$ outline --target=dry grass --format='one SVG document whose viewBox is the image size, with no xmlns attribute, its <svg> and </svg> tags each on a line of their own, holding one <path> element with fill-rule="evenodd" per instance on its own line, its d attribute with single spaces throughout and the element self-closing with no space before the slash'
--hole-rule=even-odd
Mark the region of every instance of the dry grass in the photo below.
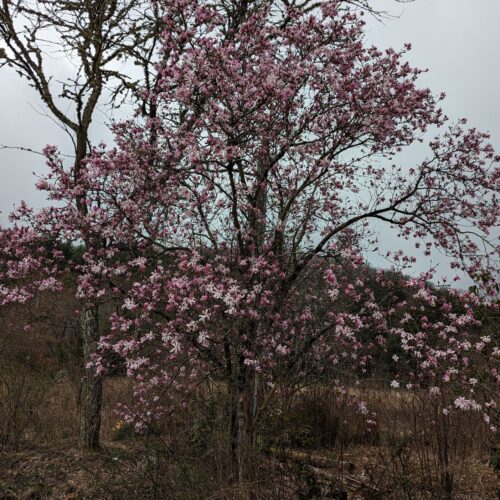
<svg viewBox="0 0 500 500">
<path fill-rule="evenodd" d="M 0 348 L 0 435 L 10 418 L 5 401 L 20 401 L 14 431 L 0 448 L 0 498 L 30 498 L 155 499 L 225 499 L 248 498 L 251 491 L 254 499 L 299 499 L 314 498 L 312 491 L 318 486 L 311 474 L 324 475 L 335 486 L 348 492 L 349 498 L 426 499 L 498 499 L 498 477 L 493 467 L 489 466 L 491 438 L 477 413 L 467 413 L 450 419 L 444 428 L 438 409 L 418 394 L 384 389 L 375 383 L 349 388 L 349 396 L 366 401 L 369 411 L 376 414 L 377 426 L 366 427 L 367 416 L 360 414 L 348 399 L 326 383 L 312 385 L 289 399 L 278 395 L 260 423 L 256 447 L 251 456 L 253 474 L 247 482 L 235 486 L 228 454 L 228 419 L 225 387 L 219 383 L 207 384 L 195 394 L 188 408 L 164 421 L 152 434 L 137 437 L 121 424 L 114 411 L 118 402 L 130 402 L 132 397 L 131 380 L 119 377 L 108 378 L 105 382 L 101 434 L 104 447 L 93 454 L 76 450 L 79 367 L 79 350 L 70 326 L 72 319 L 61 312 L 56 326 L 43 322 L 35 323 L 29 336 L 23 332 L 24 317 L 13 309 L 0 318 L 3 333 Z M 54 302 L 48 299 L 37 306 L 41 309 L 53 307 Z M 442 457 L 446 448 L 446 464 Z"/>
<path fill-rule="evenodd" d="M 140 437 L 117 431 L 114 409 L 116 402 L 130 399 L 131 382 L 123 378 L 108 379 L 105 385 L 102 434 L 104 447 L 97 453 L 83 453 L 76 450 L 77 403 L 74 383 L 65 375 L 48 383 L 42 400 L 20 443 L 15 447 L 4 447 L 0 455 L 0 498 L 11 492 L 17 498 L 34 488 L 42 498 L 186 498 L 246 498 L 244 492 L 235 488 L 230 478 L 223 390 L 204 391 L 185 413 L 165 423 L 157 434 Z M 441 483 L 441 470 L 436 456 L 439 444 L 423 410 L 413 398 L 391 391 L 372 390 L 362 393 L 372 409 L 376 409 L 381 423 L 376 432 L 367 433 L 363 417 L 351 407 L 326 394 L 322 386 L 303 394 L 291 407 L 268 420 L 266 429 L 262 431 L 255 478 L 245 487 L 255 492 L 255 498 L 307 498 L 305 467 L 319 468 L 350 494 L 348 498 L 375 498 L 373 491 L 383 492 L 380 498 L 401 499 L 447 498 Z M 471 414 L 452 427 L 453 436 L 460 432 L 461 444 L 454 437 L 450 442 L 450 469 L 454 479 L 452 499 L 496 499 L 497 478 L 492 467 L 488 466 L 488 438 Z M 417 416 L 422 425 L 416 430 L 413 424 Z M 270 456 L 268 452 L 273 447 L 278 451 Z"/>
</svg>

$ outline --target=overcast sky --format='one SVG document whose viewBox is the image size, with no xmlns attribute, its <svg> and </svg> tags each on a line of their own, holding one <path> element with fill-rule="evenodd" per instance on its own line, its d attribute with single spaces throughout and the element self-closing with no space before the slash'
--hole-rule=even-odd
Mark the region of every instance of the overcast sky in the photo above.
<svg viewBox="0 0 500 500">
<path fill-rule="evenodd" d="M 393 47 L 398 50 L 408 41 L 414 46 L 407 59 L 415 66 L 430 69 L 421 79 L 422 84 L 429 87 L 437 93 L 445 90 L 447 97 L 443 105 L 447 115 L 454 120 L 465 115 L 471 125 L 490 132 L 496 149 L 500 152 L 500 0 L 416 0 L 412 3 L 396 3 L 392 0 L 373 0 L 374 6 L 386 9 L 396 17 L 379 22 L 367 17 L 367 40 L 381 48 Z M 34 92 L 10 70 L 1 70 L 0 75 L 0 145 L 23 146 L 40 151 L 45 144 L 56 144 L 64 151 L 71 153 L 71 147 L 65 134 L 48 118 L 39 113 L 40 101 Z M 34 189 L 33 172 L 40 174 L 44 171 L 43 158 L 29 153 L 0 149 L 0 224 L 5 223 L 7 212 L 22 199 L 35 206 L 43 205 L 43 196 Z M 95 140 L 112 141 L 106 127 L 109 117 L 102 111 L 94 122 L 92 134 Z M 64 70 L 60 62 L 54 61 L 50 69 L 56 73 Z M 388 237 L 384 243 L 389 247 L 397 243 Z"/>
</svg>

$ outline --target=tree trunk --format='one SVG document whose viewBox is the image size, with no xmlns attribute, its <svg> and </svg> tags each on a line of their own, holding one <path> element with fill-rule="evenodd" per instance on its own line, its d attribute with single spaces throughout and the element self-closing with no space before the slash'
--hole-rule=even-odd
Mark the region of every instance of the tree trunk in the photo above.
<svg viewBox="0 0 500 500">
<path fill-rule="evenodd" d="M 241 483 L 244 477 L 244 462 L 243 453 L 244 449 L 245 421 L 244 398 L 243 392 L 239 390 L 238 382 L 232 382 L 230 390 L 230 416 L 231 422 L 230 426 L 231 436 L 231 459 L 235 478 L 237 483 Z"/>
<path fill-rule="evenodd" d="M 231 456 L 236 480 L 240 484 L 248 478 L 252 444 L 249 439 L 251 434 L 251 422 L 252 388 L 248 384 L 248 372 L 247 368 L 243 363 L 243 358 L 241 357 L 238 364 L 238 373 L 231 383 L 230 390 L 231 440 Z"/>
<path fill-rule="evenodd" d="M 231 451 L 231 459 L 235 481 L 241 488 L 240 494 L 242 498 L 246 498 L 244 485 L 245 481 L 250 481 L 254 479 L 255 465 L 256 437 L 254 423 L 255 417 L 257 410 L 257 399 L 258 381 L 253 379 L 248 372 L 245 366 L 242 373 L 235 382 L 234 379 L 230 386 L 230 411 Z M 246 491 L 252 497 L 251 491 Z"/>
<path fill-rule="evenodd" d="M 99 436 L 101 420 L 102 391 L 103 383 L 103 377 L 97 374 L 93 368 L 87 366 L 91 359 L 91 355 L 95 352 L 99 338 L 98 307 L 92 307 L 87 309 L 82 313 L 81 322 L 81 328 L 83 348 L 84 373 L 81 381 L 81 385 L 79 403 L 79 447 L 86 449 L 95 449 L 99 447 Z"/>
<path fill-rule="evenodd" d="M 83 352 L 83 376 L 81 382 L 79 402 L 79 446 L 84 449 L 95 449 L 99 447 L 99 439 L 101 419 L 103 376 L 97 374 L 93 368 L 87 366 L 91 360 L 91 356 L 96 350 L 100 335 L 99 328 L 99 306 L 85 304 L 81 319 L 81 332 Z M 74 171 L 74 177 L 76 182 L 82 173 L 83 161 L 87 154 L 88 146 L 88 133 L 94 108 L 100 93 L 100 87 L 92 92 L 76 132 L 76 141 Z M 84 194 L 76 198 L 76 204 L 83 217 L 87 215 L 88 211 Z"/>
</svg>

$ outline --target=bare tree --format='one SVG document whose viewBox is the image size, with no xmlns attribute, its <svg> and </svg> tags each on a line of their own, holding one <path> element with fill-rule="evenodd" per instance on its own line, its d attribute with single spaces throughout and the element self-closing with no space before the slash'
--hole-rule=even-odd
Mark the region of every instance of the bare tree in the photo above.
<svg viewBox="0 0 500 500">
<path fill-rule="evenodd" d="M 156 6 L 147 0 L 0 0 L 0 67 L 11 67 L 36 90 L 51 118 L 69 134 L 74 148 L 74 160 L 69 170 L 76 181 L 82 172 L 83 162 L 91 147 L 90 128 L 99 104 L 107 103 L 112 109 L 127 100 L 139 106 L 144 115 L 155 116 L 154 102 L 147 98 L 155 84 L 154 61 L 157 54 L 156 46 L 161 32 L 161 15 Z M 100 336 L 98 306 L 83 303 L 80 321 L 84 372 L 81 383 L 79 444 L 86 449 L 99 446 L 99 435 L 103 379 L 86 366 Z M 59 81 L 47 70 L 47 60 L 54 57 L 64 58 L 74 69 L 66 79 Z M 82 193 L 76 200 L 78 209 L 84 217 L 86 213 L 86 193 Z M 140 70 L 131 71 L 132 66 Z"/>
</svg>

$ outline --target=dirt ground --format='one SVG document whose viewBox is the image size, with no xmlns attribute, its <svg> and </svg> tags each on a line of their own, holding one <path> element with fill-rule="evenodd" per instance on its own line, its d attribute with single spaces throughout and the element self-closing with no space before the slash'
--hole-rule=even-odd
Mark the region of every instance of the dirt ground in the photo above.
<svg viewBox="0 0 500 500">
<path fill-rule="evenodd" d="M 134 447 L 134 443 L 106 442 L 100 450 L 93 452 L 84 452 L 71 447 L 56 449 L 42 446 L 35 448 L 14 451 L 0 450 L 0 500 L 83 499 L 121 500 L 134 499 L 171 498 L 167 493 L 155 493 L 152 479 L 148 475 L 140 449 Z M 345 455 L 342 486 L 348 500 L 403 499 L 408 497 L 402 492 L 384 492 L 383 486 L 363 487 L 368 484 L 376 485 L 374 478 L 378 473 L 382 478 L 383 472 L 372 465 L 375 451 L 362 447 L 352 450 Z M 456 496 L 453 500 L 498 500 L 498 478 L 493 469 L 485 464 L 477 464 L 474 469 L 474 478 L 469 482 L 467 492 Z M 295 451 L 280 459 L 292 463 L 306 462 L 315 464 L 310 469 L 319 473 L 322 481 L 331 477 L 338 477 L 338 466 L 330 466 L 326 456 Z M 287 500 L 294 498 L 345 498 L 336 494 L 334 490 L 324 496 L 294 495 L 288 487 Z M 237 498 L 231 495 L 216 496 L 207 493 L 206 498 Z M 269 494 L 268 498 L 286 498 L 279 495 Z M 191 498 L 205 498 L 198 494 Z M 418 498 L 436 498 L 431 495 Z"/>
<path fill-rule="evenodd" d="M 117 499 L 137 498 L 133 480 L 136 476 L 137 468 L 137 460 L 133 451 L 117 444 L 106 444 L 101 450 L 94 452 L 84 452 L 74 449 L 54 449 L 42 447 L 36 449 L 15 451 L 0 451 L 0 500 L 55 498 L 60 499 Z"/>
</svg>

